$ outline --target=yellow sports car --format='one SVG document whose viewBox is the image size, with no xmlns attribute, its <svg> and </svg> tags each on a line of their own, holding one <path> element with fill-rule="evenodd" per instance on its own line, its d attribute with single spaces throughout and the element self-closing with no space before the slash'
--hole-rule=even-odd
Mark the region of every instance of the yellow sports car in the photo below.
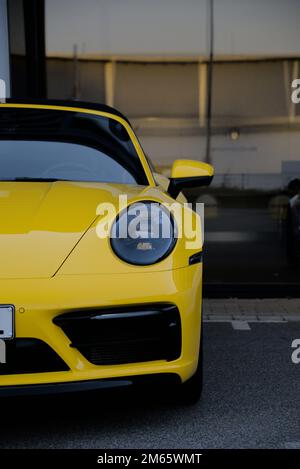
<svg viewBox="0 0 300 469">
<path fill-rule="evenodd" d="M 156 173 L 141 147 L 128 120 L 119 112 L 107 106 L 77 102 L 24 102 L 7 100 L 0 102 L 0 395 L 30 394 L 89 390 L 153 382 L 170 386 L 172 391 L 188 401 L 195 401 L 201 394 L 202 376 L 201 323 L 202 283 L 202 234 L 199 214 L 186 204 L 181 189 L 209 184 L 213 176 L 213 168 L 205 163 L 183 160 L 174 161 L 170 179 Z"/>
</svg>

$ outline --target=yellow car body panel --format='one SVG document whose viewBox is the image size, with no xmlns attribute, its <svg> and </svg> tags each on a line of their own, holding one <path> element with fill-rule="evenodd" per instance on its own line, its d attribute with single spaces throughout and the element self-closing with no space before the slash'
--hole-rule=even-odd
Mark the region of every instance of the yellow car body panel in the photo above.
<svg viewBox="0 0 300 469">
<path fill-rule="evenodd" d="M 173 178 L 195 177 L 204 176 L 214 176 L 214 168 L 210 164 L 198 161 L 185 159 L 183 160 L 175 160 L 172 167 L 171 176 Z"/>
<path fill-rule="evenodd" d="M 99 238 L 96 231 L 98 222 L 103 218 L 96 213 L 100 203 L 110 203 L 118 209 L 118 196 L 126 193 L 128 204 L 145 199 L 167 204 L 172 204 L 172 199 L 157 188 L 131 185 L 101 183 L 56 181 L 49 183 L 31 182 L 0 182 L 0 208 L 1 212 L 0 227 L 0 257 L 2 261 L 0 265 L 0 278 L 50 278 L 59 270 L 66 274 L 80 274 L 150 272 L 174 269 L 187 266 L 189 257 L 202 248 L 202 237 L 193 249 L 186 250 L 184 246 L 185 238 L 178 239 L 172 255 L 155 264 L 143 267 L 127 264 L 116 256 L 111 248 L 109 238 Z M 196 219 L 196 214 L 187 207 L 186 212 Z M 111 225 L 116 218 L 106 216 L 107 222 Z M 178 225 L 182 222 L 177 220 Z"/>
<path fill-rule="evenodd" d="M 96 209 L 100 203 L 110 202 L 117 208 L 118 195 L 127 194 L 129 204 L 135 201 L 151 200 L 167 204 L 174 202 L 164 189 L 156 185 L 143 152 L 129 124 L 118 116 L 104 112 L 73 107 L 0 103 L 0 110 L 4 107 L 54 109 L 64 111 L 76 111 L 109 117 L 120 122 L 127 130 L 143 165 L 149 184 L 145 186 L 87 182 L 0 182 L 0 303 L 15 305 L 15 337 L 40 339 L 49 345 L 69 367 L 69 371 L 0 375 L 0 387 L 21 385 L 71 382 L 106 378 L 164 373 L 176 373 L 184 383 L 196 371 L 198 360 L 201 324 L 202 284 L 202 262 L 189 266 L 189 257 L 202 250 L 202 237 L 192 249 L 185 249 L 186 237 L 179 238 L 171 254 L 158 263 L 147 266 L 130 265 L 117 257 L 111 248 L 109 238 L 100 239 L 97 234 L 97 226 L 101 218 Z M 172 361 L 161 360 L 115 365 L 93 365 L 75 348 L 70 346 L 70 340 L 53 321 L 56 316 L 76 309 L 115 306 L 142 305 L 152 303 L 170 303 L 178 306 L 181 322 L 182 345 L 180 357 Z M 190 217 L 198 218 L 196 214 L 189 209 L 185 209 Z M 112 224 L 115 217 L 109 217 L 107 223 Z"/>
<path fill-rule="evenodd" d="M 62 276 L 58 275 L 51 279 L 1 280 L 0 285 L 2 303 L 15 304 L 16 314 L 16 337 L 39 338 L 51 346 L 66 363 L 69 367 L 70 371 L 0 376 L 0 386 L 27 384 L 58 383 L 136 375 L 160 373 L 177 373 L 184 382 L 193 374 L 197 366 L 201 323 L 201 290 L 202 268 L 200 264 L 176 270 L 152 273 L 137 273 L 125 275 L 120 274 L 116 275 Z M 87 307 L 136 304 L 144 304 L 165 301 L 176 304 L 180 310 L 182 326 L 182 349 L 180 358 L 173 361 L 159 361 L 102 366 L 90 364 L 75 348 L 70 347 L 70 341 L 60 328 L 52 322 L 53 318 L 62 313 L 82 307 Z"/>
</svg>

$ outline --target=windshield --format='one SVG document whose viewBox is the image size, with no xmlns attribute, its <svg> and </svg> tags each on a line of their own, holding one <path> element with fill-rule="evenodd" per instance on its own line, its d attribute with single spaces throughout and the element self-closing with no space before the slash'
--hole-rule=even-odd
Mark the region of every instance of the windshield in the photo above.
<svg viewBox="0 0 300 469">
<path fill-rule="evenodd" d="M 3 108 L 0 111 L 0 180 L 26 181 L 33 180 L 39 181 L 62 180 L 148 185 L 148 181 L 138 155 L 125 127 L 116 120 L 100 116 L 78 112 L 47 110 Z"/>
</svg>

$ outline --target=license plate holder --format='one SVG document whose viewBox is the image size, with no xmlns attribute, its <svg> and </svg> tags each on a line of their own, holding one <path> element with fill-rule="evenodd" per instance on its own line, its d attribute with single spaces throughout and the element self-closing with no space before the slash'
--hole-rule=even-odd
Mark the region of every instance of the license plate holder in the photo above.
<svg viewBox="0 0 300 469">
<path fill-rule="evenodd" d="M 0 305 L 0 339 L 4 340 L 13 339 L 14 337 L 14 306 L 12 305 Z"/>
</svg>

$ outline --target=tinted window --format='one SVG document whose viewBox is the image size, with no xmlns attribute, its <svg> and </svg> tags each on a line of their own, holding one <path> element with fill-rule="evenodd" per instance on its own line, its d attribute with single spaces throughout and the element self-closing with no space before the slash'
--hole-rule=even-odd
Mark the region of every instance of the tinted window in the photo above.
<svg viewBox="0 0 300 469">
<path fill-rule="evenodd" d="M 32 178 L 41 179 L 61 179 L 82 181 L 107 182 L 130 184 L 148 184 L 146 176 L 133 144 L 124 126 L 116 120 L 84 113 L 49 110 L 17 109 L 1 108 L 0 113 L 0 179 Z"/>
</svg>

